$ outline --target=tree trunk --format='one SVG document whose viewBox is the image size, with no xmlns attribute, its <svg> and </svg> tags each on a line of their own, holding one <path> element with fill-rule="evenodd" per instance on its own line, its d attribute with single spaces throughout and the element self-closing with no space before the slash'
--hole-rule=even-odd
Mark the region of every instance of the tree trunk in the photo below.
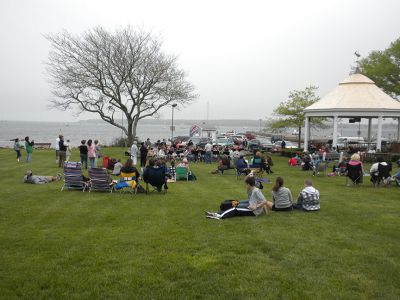
<svg viewBox="0 0 400 300">
<path fill-rule="evenodd" d="M 303 127 L 299 126 L 298 135 L 298 146 L 299 150 L 301 147 L 301 128 Z"/>
<path fill-rule="evenodd" d="M 129 147 L 132 145 L 134 138 L 134 134 L 136 135 L 136 129 L 135 127 L 135 131 L 133 134 L 133 120 L 128 120 L 128 124 L 127 127 L 128 131 L 127 136 L 127 141 L 128 145 L 125 145 Z"/>
</svg>

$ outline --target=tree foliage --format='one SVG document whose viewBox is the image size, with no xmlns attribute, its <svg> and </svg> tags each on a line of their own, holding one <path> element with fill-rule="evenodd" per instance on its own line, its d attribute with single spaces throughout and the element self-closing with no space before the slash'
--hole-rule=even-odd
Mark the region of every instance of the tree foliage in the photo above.
<svg viewBox="0 0 400 300">
<path fill-rule="evenodd" d="M 373 51 L 366 57 L 360 60 L 359 67 L 362 73 L 373 80 L 376 84 L 378 86 L 394 98 L 400 100 L 400 38 L 391 43 L 391 44 L 385 51 Z"/>
<path fill-rule="evenodd" d="M 274 109 L 274 115 L 277 117 L 268 121 L 270 127 L 273 129 L 288 127 L 294 127 L 298 129 L 298 145 L 300 149 L 301 130 L 304 125 L 305 121 L 305 116 L 304 109 L 309 106 L 316 102 L 320 99 L 315 93 L 318 87 L 314 86 L 310 86 L 302 90 L 296 90 L 289 92 L 288 100 L 280 103 L 277 108 Z M 323 124 L 323 119 L 319 118 L 314 118 L 310 121 L 315 125 Z"/>
<path fill-rule="evenodd" d="M 123 130 L 131 143 L 136 135 L 136 128 L 138 123 L 141 119 L 157 115 L 161 108 L 176 104 L 185 105 L 196 98 L 193 85 L 186 81 L 186 73 L 177 67 L 177 56 L 167 55 L 161 51 L 162 42 L 150 33 L 142 31 L 135 31 L 130 27 L 110 33 L 101 27 L 97 27 L 80 35 L 73 35 L 65 31 L 57 34 L 51 34 L 46 36 L 51 45 L 47 66 L 53 93 L 56 97 L 52 102 L 53 107 L 65 110 L 76 107 L 78 113 L 89 112 L 99 115 L 101 119 Z M 126 120 L 125 125 L 120 124 L 121 112 Z"/>
</svg>

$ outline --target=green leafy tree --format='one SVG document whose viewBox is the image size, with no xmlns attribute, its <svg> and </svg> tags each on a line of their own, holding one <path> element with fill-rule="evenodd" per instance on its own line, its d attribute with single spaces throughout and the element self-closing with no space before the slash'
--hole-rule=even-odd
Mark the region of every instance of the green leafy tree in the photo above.
<svg viewBox="0 0 400 300">
<path fill-rule="evenodd" d="M 359 65 L 361 73 L 369 77 L 383 90 L 394 98 L 400 101 L 400 38 L 391 43 L 391 44 L 385 51 L 373 51 L 366 57 L 360 60 Z"/>
<path fill-rule="evenodd" d="M 298 129 L 298 146 L 300 149 L 301 139 L 301 130 L 304 125 L 305 121 L 305 116 L 304 109 L 309 106 L 316 102 L 320 99 L 314 92 L 319 88 L 315 86 L 310 86 L 302 90 L 296 90 L 289 92 L 288 100 L 280 103 L 278 107 L 274 109 L 274 114 L 276 118 L 266 121 L 271 129 L 275 129 L 289 127 L 294 127 Z M 323 124 L 324 119 L 320 118 L 314 118 L 310 120 L 314 126 Z"/>
</svg>

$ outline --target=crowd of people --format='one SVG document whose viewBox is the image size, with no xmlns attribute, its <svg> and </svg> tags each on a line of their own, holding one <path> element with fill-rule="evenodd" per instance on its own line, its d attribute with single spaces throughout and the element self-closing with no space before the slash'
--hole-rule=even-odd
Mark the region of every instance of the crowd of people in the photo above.
<svg viewBox="0 0 400 300">
<path fill-rule="evenodd" d="M 168 189 L 168 182 L 175 180 L 176 168 L 185 168 L 190 173 L 189 162 L 203 162 L 207 164 L 218 162 L 217 169 L 210 173 L 223 174 L 226 170 L 234 168 L 240 174 L 244 174 L 247 189 L 248 199 L 243 201 L 234 200 L 221 204 L 219 212 L 206 212 L 206 218 L 223 219 L 236 216 L 258 216 L 264 211 L 288 212 L 297 209 L 305 211 L 320 211 L 320 195 L 310 179 L 306 179 L 303 186 L 296 199 L 293 199 L 291 191 L 284 184 L 284 179 L 280 176 L 276 177 L 275 183 L 271 191 L 271 200 L 267 200 L 261 190 L 262 186 L 257 185 L 257 179 L 253 171 L 259 170 L 268 174 L 272 173 L 273 162 L 271 156 L 265 156 L 260 151 L 256 151 L 247 159 L 243 152 L 237 147 L 226 147 L 214 146 L 209 142 L 202 147 L 191 144 L 181 145 L 163 140 L 152 144 L 149 139 L 139 144 L 135 141 L 130 148 L 129 158 L 123 164 L 120 158 L 109 160 L 108 167 L 110 174 L 119 177 L 130 176 L 130 181 L 121 181 L 117 184 L 117 188 L 123 188 L 128 184 L 131 188 L 140 186 L 140 180 L 150 184 L 159 191 Z M 295 152 L 288 162 L 289 166 L 300 166 L 303 171 L 312 170 L 316 174 L 321 163 L 326 161 L 328 151 L 323 148 L 313 153 L 306 151 L 301 154 Z M 347 174 L 351 168 L 359 170 L 358 178 L 353 181 L 357 183 L 362 182 L 364 168 L 359 153 L 339 153 L 333 148 L 328 154 L 339 154 L 339 161 L 333 167 L 333 172 Z M 96 167 L 102 154 L 98 140 L 81 140 L 81 144 L 78 148 L 80 161 L 85 169 Z M 60 167 L 70 160 L 71 154 L 70 141 L 64 139 L 62 134 L 56 140 L 56 161 Z M 42 184 L 60 180 L 61 174 L 50 176 L 35 175 L 29 169 L 24 176 L 24 183 Z M 377 162 L 372 165 L 370 171 L 372 182 L 377 181 L 384 168 L 391 169 L 391 163 L 383 161 L 379 156 Z M 27 153 L 26 162 L 31 161 L 32 157 L 34 141 L 26 137 L 24 146 Z M 14 139 L 14 147 L 18 163 L 22 157 L 19 139 Z M 400 177 L 400 172 L 394 176 Z"/>
</svg>

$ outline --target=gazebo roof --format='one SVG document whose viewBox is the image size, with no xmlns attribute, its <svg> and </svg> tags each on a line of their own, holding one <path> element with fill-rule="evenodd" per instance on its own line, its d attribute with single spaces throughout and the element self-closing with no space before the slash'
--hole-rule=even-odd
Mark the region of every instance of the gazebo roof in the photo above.
<svg viewBox="0 0 400 300">
<path fill-rule="evenodd" d="M 392 98 L 375 85 L 373 81 L 367 77 L 361 74 L 353 74 L 344 80 L 333 90 L 319 101 L 306 108 L 305 111 L 306 115 L 319 115 L 329 113 L 335 113 L 347 115 L 352 114 L 355 116 L 371 115 L 371 113 L 377 113 L 396 116 L 400 114 L 400 102 Z"/>
</svg>

